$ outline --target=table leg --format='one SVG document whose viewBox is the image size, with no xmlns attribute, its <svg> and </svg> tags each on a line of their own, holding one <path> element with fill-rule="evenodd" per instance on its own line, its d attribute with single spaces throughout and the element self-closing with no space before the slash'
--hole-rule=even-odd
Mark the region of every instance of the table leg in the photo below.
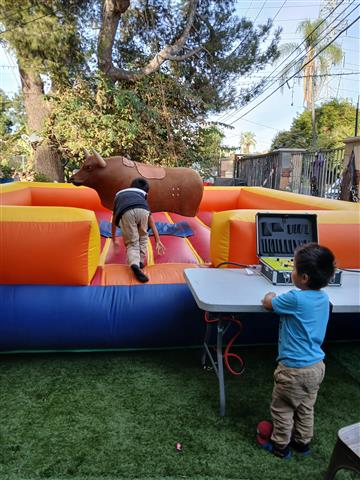
<svg viewBox="0 0 360 480">
<path fill-rule="evenodd" d="M 212 327 L 214 323 L 207 323 L 203 347 L 203 351 L 201 361 L 202 366 L 205 366 L 206 362 L 206 357 L 208 357 L 211 363 L 215 373 L 218 379 L 219 388 L 220 410 L 220 416 L 225 416 L 225 390 L 224 379 L 223 356 L 222 346 L 223 340 L 223 336 L 225 329 L 221 320 L 221 318 L 218 318 L 216 324 L 217 322 L 217 342 L 216 351 L 217 359 L 216 364 L 211 353 L 209 349 L 208 343 L 210 339 L 211 331 Z"/>
<path fill-rule="evenodd" d="M 222 340 L 223 338 L 224 328 L 220 319 L 219 320 L 217 327 L 217 373 L 219 384 L 220 408 L 220 416 L 225 416 L 225 403 L 226 405 L 225 395 L 224 376 L 223 361 Z"/>
<path fill-rule="evenodd" d="M 206 364 L 206 358 L 207 354 L 211 359 L 210 351 L 209 353 L 208 346 L 208 342 L 210 338 L 211 330 L 211 324 L 207 323 L 206 326 L 206 330 L 204 340 L 203 346 L 204 344 L 201 360 L 201 365 L 204 367 Z"/>
</svg>

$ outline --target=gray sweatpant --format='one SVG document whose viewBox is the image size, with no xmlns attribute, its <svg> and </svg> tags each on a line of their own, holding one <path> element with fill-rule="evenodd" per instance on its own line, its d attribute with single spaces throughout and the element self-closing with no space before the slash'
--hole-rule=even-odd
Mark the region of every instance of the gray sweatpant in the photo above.
<svg viewBox="0 0 360 480">
<path fill-rule="evenodd" d="M 292 368 L 279 364 L 274 373 L 274 384 L 272 396 L 271 411 L 273 426 L 273 431 L 271 439 L 279 448 L 283 448 L 287 446 L 291 439 L 301 443 L 306 444 L 310 442 L 313 436 L 314 412 L 314 407 L 320 385 L 324 379 L 325 371 L 325 365 L 323 361 L 317 363 L 308 367 L 300 368 Z"/>
<path fill-rule="evenodd" d="M 141 208 L 136 208 L 125 212 L 120 219 L 120 227 L 122 231 L 123 240 L 127 251 L 128 264 L 131 265 L 135 264 L 139 266 L 140 261 L 144 263 L 147 256 L 147 249 L 148 233 L 147 235 L 148 221 L 150 212 Z"/>
</svg>

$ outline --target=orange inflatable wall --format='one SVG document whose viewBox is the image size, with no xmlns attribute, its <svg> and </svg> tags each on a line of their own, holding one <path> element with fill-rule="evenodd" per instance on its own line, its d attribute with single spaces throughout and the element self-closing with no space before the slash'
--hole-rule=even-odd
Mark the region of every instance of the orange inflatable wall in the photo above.
<svg viewBox="0 0 360 480">
<path fill-rule="evenodd" d="M 101 204 L 99 196 L 95 190 L 85 187 L 76 187 L 71 184 L 65 184 L 33 182 L 14 182 L 0 187 L 0 197 L 1 205 L 46 206 L 51 206 L 74 207 L 87 209 L 95 211 L 107 210 Z"/>
<path fill-rule="evenodd" d="M 247 265 L 259 263 L 256 253 L 256 230 L 255 221 L 256 213 L 261 210 L 238 210 L 214 214 L 211 231 L 210 252 L 213 265 L 228 261 Z M 327 211 L 309 210 L 317 215 L 318 233 L 318 241 L 332 250 L 336 256 L 337 266 L 341 268 L 360 268 L 360 231 L 359 214 L 355 211 Z M 293 213 L 293 209 L 279 212 L 288 213 Z M 270 210 L 263 210 L 265 212 Z"/>
<path fill-rule="evenodd" d="M 59 285 L 89 285 L 99 263 L 100 249 L 100 233 L 94 212 L 82 209 L 62 207 L 1 206 L 0 264 L 0 284 L 36 284 Z"/>
</svg>

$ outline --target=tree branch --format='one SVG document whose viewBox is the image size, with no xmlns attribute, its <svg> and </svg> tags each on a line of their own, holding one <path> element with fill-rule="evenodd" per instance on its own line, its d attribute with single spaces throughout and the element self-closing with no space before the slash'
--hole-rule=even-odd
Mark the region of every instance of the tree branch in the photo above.
<svg viewBox="0 0 360 480">
<path fill-rule="evenodd" d="M 177 61 L 182 61 L 187 59 L 194 55 L 195 55 L 200 51 L 201 51 L 203 47 L 198 47 L 194 49 L 183 55 L 169 56 L 164 60 L 168 60 Z"/>
<path fill-rule="evenodd" d="M 146 66 L 138 70 L 126 70 L 114 67 L 112 60 L 112 52 L 116 33 L 121 16 L 129 7 L 131 0 L 104 0 L 102 19 L 102 23 L 99 36 L 98 55 L 99 69 L 113 80 L 120 80 L 135 81 L 158 70 L 163 63 L 168 60 L 180 61 L 188 58 L 198 52 L 199 47 L 184 55 L 176 55 L 183 49 L 188 37 L 195 18 L 198 0 L 189 0 L 189 13 L 185 27 L 180 37 L 172 44 L 165 47 L 150 60 Z"/>
</svg>

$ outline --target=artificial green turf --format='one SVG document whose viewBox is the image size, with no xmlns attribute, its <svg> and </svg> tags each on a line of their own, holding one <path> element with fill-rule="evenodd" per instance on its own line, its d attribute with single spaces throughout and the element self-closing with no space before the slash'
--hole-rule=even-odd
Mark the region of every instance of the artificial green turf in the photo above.
<svg viewBox="0 0 360 480">
<path fill-rule="evenodd" d="M 340 427 L 359 421 L 360 399 L 360 347 L 355 344 L 327 345 L 327 372 L 316 406 L 313 456 L 306 458 L 295 456 L 289 461 L 280 460 L 260 449 L 255 442 L 255 426 L 259 420 L 268 418 L 276 347 L 254 347 L 240 348 L 246 363 L 246 371 L 241 378 L 226 376 L 227 414 L 224 419 L 218 416 L 218 389 L 215 374 L 200 367 L 200 350 L 143 352 L 17 355 L 1 356 L 0 362 L 0 479 L 5 480 L 62 479 L 77 480 L 154 479 L 169 480 L 182 479 L 293 480 L 322 479 Z M 337 475 L 336 480 L 359 478 L 353 473 L 342 471 Z M 177 441 L 182 444 L 184 450 L 180 454 L 175 448 Z"/>
</svg>

